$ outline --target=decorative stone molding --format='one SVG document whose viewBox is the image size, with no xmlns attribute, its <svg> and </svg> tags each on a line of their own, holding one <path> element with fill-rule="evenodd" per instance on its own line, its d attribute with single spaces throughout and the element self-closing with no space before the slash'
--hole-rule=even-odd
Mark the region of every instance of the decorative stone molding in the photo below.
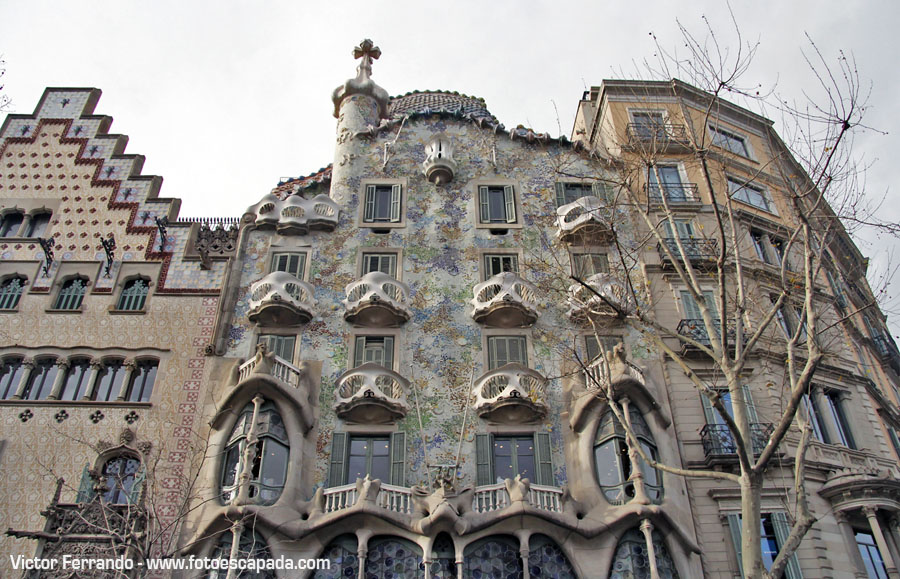
<svg viewBox="0 0 900 579">
<path fill-rule="evenodd" d="M 343 419 L 361 423 L 383 423 L 390 422 L 403 418 L 409 409 L 406 399 L 406 392 L 409 387 L 409 381 L 393 371 L 373 363 L 368 363 L 343 373 L 337 380 L 336 399 L 334 406 L 336 414 Z"/>
<path fill-rule="evenodd" d="M 347 321 L 353 324 L 369 327 L 392 327 L 402 325 L 411 318 L 411 312 L 408 306 L 409 298 L 409 287 L 405 284 L 380 271 L 367 273 L 362 278 L 347 285 L 346 290 L 347 298 L 341 301 L 346 309 L 344 317 Z"/>
<path fill-rule="evenodd" d="M 584 280 L 584 284 L 576 282 L 568 288 L 569 295 L 568 302 L 570 308 L 566 315 L 573 321 L 579 321 L 596 316 L 604 316 L 623 317 L 634 310 L 634 300 L 625 286 L 609 273 L 600 273 L 590 276 Z"/>
<path fill-rule="evenodd" d="M 610 221 L 612 210 L 604 200 L 594 196 L 586 196 L 558 208 L 557 215 L 558 238 L 565 243 L 587 238 L 599 240 L 611 238 L 612 233 Z"/>
<path fill-rule="evenodd" d="M 239 231 L 237 227 L 233 225 L 227 229 L 223 226 L 213 229 L 206 223 L 201 223 L 194 243 L 194 247 L 200 256 L 202 269 L 211 269 L 211 256 L 222 257 L 233 255 L 236 248 L 236 244 Z"/>
<path fill-rule="evenodd" d="M 291 195 L 282 200 L 276 195 L 271 193 L 263 197 L 261 201 L 246 210 L 244 219 L 253 223 L 258 229 L 275 228 L 279 234 L 288 235 L 305 235 L 311 230 L 333 231 L 338 224 L 340 208 L 338 204 L 327 195 L 321 194 L 309 199 L 296 195 Z"/>
<path fill-rule="evenodd" d="M 511 363 L 486 373 L 476 380 L 472 392 L 475 397 L 474 408 L 481 417 L 497 423 L 514 424 L 535 422 L 545 418 L 549 409 L 545 400 L 546 379 L 538 372 L 521 364 Z"/>
<path fill-rule="evenodd" d="M 472 314 L 473 319 L 477 322 L 496 327 L 510 328 L 515 327 L 525 327 L 533 325 L 539 315 L 537 308 L 535 286 L 512 272 L 502 272 L 473 287 L 474 297 L 471 301 L 474 307 Z"/>
<path fill-rule="evenodd" d="M 253 284 L 250 289 L 250 306 L 248 314 L 249 320 L 263 326 L 292 326 L 307 323 L 314 315 L 314 309 L 316 302 L 314 295 L 314 287 L 286 272 L 272 272 Z"/>
</svg>

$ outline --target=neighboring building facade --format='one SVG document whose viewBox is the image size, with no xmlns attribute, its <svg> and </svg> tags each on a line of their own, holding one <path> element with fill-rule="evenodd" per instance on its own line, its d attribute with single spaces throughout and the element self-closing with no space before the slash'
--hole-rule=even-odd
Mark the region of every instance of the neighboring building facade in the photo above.
<svg viewBox="0 0 900 579">
<path fill-rule="evenodd" d="M 379 49 L 366 40 L 357 48 L 358 74 L 333 92 L 338 129 L 333 164 L 306 177 L 287 180 L 247 210 L 235 231 L 176 220 L 177 203 L 156 198 L 159 179 L 139 176 L 139 159 L 121 155 L 125 138 L 106 135 L 109 118 L 91 116 L 99 91 L 49 88 L 33 116 L 9 116 L 1 133 L 0 315 L 5 319 L 0 405 L 4 427 L 0 467 L 7 476 L 0 480 L 0 512 L 19 538 L 3 537 L 0 550 L 14 554 L 56 554 L 54 514 L 112 505 L 165 530 L 153 550 L 202 556 L 325 557 L 333 564 L 321 577 L 573 577 L 739 577 L 740 493 L 720 483 L 665 474 L 641 464 L 598 390 L 613 382 L 645 453 L 681 468 L 735 468 L 733 441 L 679 366 L 616 314 L 648 307 L 661 325 L 696 332 L 696 310 L 640 215 L 654 216 L 658 196 L 678 215 L 662 242 L 677 236 L 698 268 L 715 257 L 715 246 L 702 232 L 711 225 L 713 194 L 685 146 L 687 131 L 708 131 L 718 172 L 708 180 L 740 206 L 737 237 L 752 258 L 753 292 L 767 300 L 774 286 L 795 216 L 785 193 L 792 161 L 767 120 L 725 103 L 711 124 L 702 114 L 708 95 L 682 83 L 605 82 L 587 92 L 579 107 L 572 141 L 500 125 L 481 99 L 449 92 L 414 92 L 392 98 L 370 78 Z M 898 353 L 871 301 L 861 257 L 841 229 L 833 238 L 820 297 L 837 323 L 822 336 L 828 353 L 802 415 L 813 414 L 816 439 L 807 453 L 810 500 L 818 521 L 789 565 L 789 577 L 896 576 L 898 560 Z M 773 327 L 762 353 L 754 359 L 747 396 L 763 443 L 778 408 L 784 332 L 796 331 L 804 316 L 789 306 Z M 792 434 L 763 492 L 763 544 L 774 557 L 791 523 Z M 691 369 L 714 385 L 718 374 L 707 358 L 687 355 Z M 649 209 L 641 213 L 621 192 L 626 182 Z M 44 461 L 27 458 L 39 443 L 54 443 Z M 56 256 L 48 260 L 37 239 L 53 236 Z M 118 246 L 109 258 L 98 244 L 111 233 Z M 631 269 L 632 299 L 617 271 Z M 46 525 L 39 513 L 51 503 Z"/>
</svg>

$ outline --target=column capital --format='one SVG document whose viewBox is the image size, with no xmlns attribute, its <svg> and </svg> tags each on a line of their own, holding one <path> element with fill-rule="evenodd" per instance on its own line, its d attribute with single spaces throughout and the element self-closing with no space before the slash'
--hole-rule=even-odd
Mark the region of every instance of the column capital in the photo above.
<svg viewBox="0 0 900 579">
<path fill-rule="evenodd" d="M 862 507 L 862 510 L 867 518 L 877 517 L 878 509 L 876 506 L 867 505 Z"/>
</svg>

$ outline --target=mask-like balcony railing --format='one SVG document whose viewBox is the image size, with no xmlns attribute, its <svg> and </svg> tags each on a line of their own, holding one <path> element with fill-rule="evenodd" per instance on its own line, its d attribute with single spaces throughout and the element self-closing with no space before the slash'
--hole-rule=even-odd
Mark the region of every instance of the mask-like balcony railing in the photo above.
<svg viewBox="0 0 900 579">
<path fill-rule="evenodd" d="M 612 356 L 612 364 L 600 356 L 585 367 L 585 386 L 588 391 L 605 391 L 609 385 L 628 380 L 634 381 L 643 386 L 645 382 L 643 371 L 629 361 Z"/>
<path fill-rule="evenodd" d="M 272 272 L 251 286 L 248 318 L 262 326 L 291 326 L 307 323 L 314 315 L 315 300 L 313 286 L 285 272 Z"/>
<path fill-rule="evenodd" d="M 369 273 L 346 287 L 347 298 L 342 301 L 346 309 L 344 317 L 349 322 L 357 325 L 369 327 L 392 327 L 401 325 L 410 319 L 411 312 L 408 306 L 409 296 L 409 289 L 407 285 L 382 272 L 377 271 Z"/>
<path fill-rule="evenodd" d="M 576 200 L 557 209 L 557 224 L 558 230 L 557 235 L 562 242 L 570 242 L 580 239 L 585 240 L 589 239 L 599 241 L 609 238 L 612 234 L 610 224 L 612 209 L 606 201 L 594 196 L 586 196 Z"/>
<path fill-rule="evenodd" d="M 699 203 L 698 186 L 694 183 L 665 183 L 661 184 L 645 184 L 645 190 L 647 193 L 649 201 L 654 204 L 662 204 L 665 197 L 667 204 Z"/>
<path fill-rule="evenodd" d="M 629 123 L 626 128 L 626 138 L 630 146 L 645 149 L 651 148 L 658 150 L 673 146 L 685 146 L 689 144 L 686 128 L 683 124 L 658 122 L 660 123 Z"/>
<path fill-rule="evenodd" d="M 471 302 L 475 308 L 471 315 L 476 322 L 496 327 L 510 328 L 531 326 L 536 320 L 538 316 L 536 300 L 536 287 L 512 272 L 502 272 L 479 284 L 474 287 L 474 297 Z"/>
<path fill-rule="evenodd" d="M 337 226 L 339 217 L 339 205 L 326 195 L 321 194 L 309 199 L 296 195 L 291 195 L 282 200 L 272 193 L 264 197 L 259 203 L 247 209 L 244 215 L 249 215 L 258 228 L 275 227 L 278 233 L 289 235 L 304 235 L 311 230 L 319 230 L 332 231 Z"/>
<path fill-rule="evenodd" d="M 409 387 L 409 382 L 397 373 L 375 363 L 368 363 L 343 373 L 337 380 L 336 399 L 334 407 L 336 414 L 342 419 L 362 423 L 387 423 L 403 418 L 409 409 L 406 399 L 406 392 Z"/>
<path fill-rule="evenodd" d="M 412 489 L 381 483 L 378 493 L 375 497 L 375 505 L 386 510 L 402 514 L 409 515 L 413 513 Z M 324 489 L 323 493 L 324 503 L 323 512 L 329 513 L 351 508 L 357 505 L 360 496 L 355 482 L 345 485 Z"/>
<path fill-rule="evenodd" d="M 678 334 L 689 338 L 702 345 L 707 346 L 711 346 L 711 337 L 702 319 L 682 319 L 675 330 Z M 726 335 L 729 348 L 733 348 L 736 342 L 736 326 L 733 320 L 728 320 L 726 324 Z M 715 336 L 721 336 L 721 322 L 717 319 L 713 321 Z M 682 347 L 682 354 L 696 349 L 693 346 L 685 343 Z M 746 337 L 742 335 L 741 340 L 746 342 Z"/>
<path fill-rule="evenodd" d="M 474 512 L 483 513 L 501 510 L 509 506 L 511 502 L 505 482 L 496 484 L 479 486 L 474 491 L 472 506 Z M 555 513 L 563 513 L 563 492 L 561 488 L 548 486 L 530 484 L 528 492 L 528 503 L 538 509 Z"/>
<path fill-rule="evenodd" d="M 713 267 L 718 257 L 718 248 L 716 239 L 704 239 L 680 238 L 680 241 L 685 251 L 685 255 L 694 267 Z M 664 239 L 665 244 L 671 252 L 675 259 L 683 261 L 681 252 L 678 246 L 678 239 L 669 237 Z M 661 243 L 657 247 L 662 264 L 671 264 L 670 259 L 663 247 Z"/>
<path fill-rule="evenodd" d="M 701 429 L 700 435 L 706 457 L 734 455 L 738 452 L 734 438 L 726 425 L 708 424 Z M 759 454 L 765 448 L 774 429 L 773 423 L 751 423 L 751 443 L 754 454 Z"/>
<path fill-rule="evenodd" d="M 249 379 L 254 374 L 263 374 L 271 376 L 285 383 L 294 388 L 299 388 L 303 374 L 300 369 L 289 362 L 277 356 L 271 354 L 268 356 L 256 356 L 240 365 L 238 376 L 238 385 Z"/>
<path fill-rule="evenodd" d="M 574 321 L 581 320 L 594 316 L 617 316 L 626 315 L 633 310 L 633 300 L 626 287 L 608 273 L 599 273 L 588 277 L 584 281 L 589 287 L 577 282 L 568 287 L 569 295 L 568 301 L 570 308 L 567 315 Z"/>
<path fill-rule="evenodd" d="M 538 372 L 521 364 L 510 363 L 496 369 L 489 371 L 476 380 L 472 391 L 475 398 L 474 407 L 479 416 L 496 423 L 515 424 L 533 422 L 543 419 L 548 414 L 548 407 L 545 400 L 546 379 Z"/>
</svg>

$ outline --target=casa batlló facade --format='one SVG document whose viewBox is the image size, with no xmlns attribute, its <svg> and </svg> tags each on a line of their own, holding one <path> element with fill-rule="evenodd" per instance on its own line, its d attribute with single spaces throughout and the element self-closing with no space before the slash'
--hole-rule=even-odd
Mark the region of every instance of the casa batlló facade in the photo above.
<svg viewBox="0 0 900 579">
<path fill-rule="evenodd" d="M 755 176 L 754 184 L 732 192 L 741 209 L 738 238 L 756 257 L 756 287 L 762 295 L 775 267 L 786 259 L 783 236 L 794 221 L 781 174 L 766 169 L 784 150 L 768 121 L 734 105 L 723 106 L 711 127 L 699 115 L 709 95 L 681 82 L 608 81 L 584 93 L 571 140 L 502 126 L 478 97 L 428 90 L 391 98 L 371 77 L 380 49 L 367 40 L 355 49 L 358 72 L 332 94 L 337 130 L 333 163 L 308 176 L 282 181 L 238 218 L 178 219 L 178 201 L 158 197 L 160 178 L 140 175 L 141 157 L 123 154 L 126 137 L 107 134 L 111 118 L 93 115 L 99 90 L 48 88 L 33 115 L 9 115 L 0 134 L 0 314 L 2 326 L 0 516 L 11 530 L 0 541 L 3 554 L 57 558 L 63 555 L 328 558 L 332 568 L 318 577 L 734 577 L 740 575 L 740 492 L 720 482 L 677 476 L 648 467 L 626 445 L 624 432 L 600 393 L 613 384 L 645 454 L 677 468 L 735 468 L 734 441 L 682 371 L 618 315 L 638 308 L 652 310 L 661 324 L 697 335 L 697 310 L 673 274 L 673 253 L 651 242 L 635 206 L 621 201 L 621 187 L 630 186 L 649 207 L 662 195 L 678 216 L 662 242 L 677 236 L 690 249 L 680 256 L 699 268 L 714 258 L 715 241 L 706 238 L 718 192 Z M 900 358 L 879 314 L 871 309 L 833 326 L 828 356 L 800 416 L 814 416 L 816 435 L 807 452 L 807 482 L 816 523 L 788 564 L 787 577 L 898 576 L 897 390 Z M 791 458 L 797 440 L 789 438 L 762 492 L 764 553 L 776 554 L 792 523 Z M 837 236 L 834 265 L 820 291 L 838 315 L 871 301 L 860 254 L 846 236 Z M 746 395 L 762 443 L 778 418 L 779 394 L 774 384 L 784 357 L 759 356 Z M 707 188 L 681 141 L 693 130 L 709 130 L 721 171 Z M 714 382 L 717 370 L 708 358 L 687 353 L 693 370 Z M 650 146 L 657 169 L 629 174 Z M 627 292 L 617 264 L 628 263 L 638 292 Z M 791 310 L 778 327 L 795 330 L 804 317 Z M 19 574 L 4 558 L 1 574 Z"/>
</svg>

